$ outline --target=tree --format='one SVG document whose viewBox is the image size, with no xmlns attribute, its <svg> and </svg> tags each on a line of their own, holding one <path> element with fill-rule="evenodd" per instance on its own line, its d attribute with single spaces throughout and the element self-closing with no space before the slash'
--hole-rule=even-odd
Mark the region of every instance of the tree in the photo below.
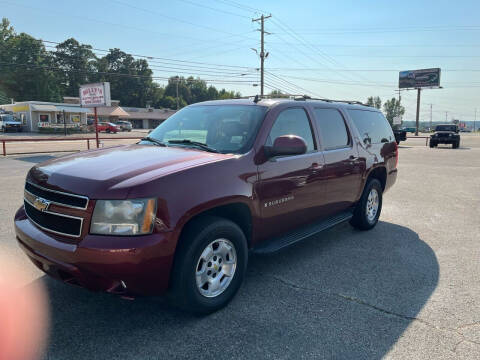
<svg viewBox="0 0 480 360">
<path fill-rule="evenodd" d="M 153 84 L 152 71 L 149 67 L 147 61 L 143 59 L 137 59 L 119 49 L 111 49 L 107 55 L 97 60 L 96 65 L 97 72 L 95 81 L 110 81 L 111 95 L 112 99 L 119 100 L 121 104 L 125 106 L 144 107 L 151 102 L 155 88 Z"/>
<path fill-rule="evenodd" d="M 381 101 L 380 97 L 376 96 L 377 97 L 369 97 L 367 100 L 366 105 L 374 107 L 378 109 L 381 109 Z"/>
<path fill-rule="evenodd" d="M 286 94 L 285 94 L 280 90 L 272 90 L 269 95 L 274 97 L 281 98 L 287 98 L 290 96 Z"/>
<path fill-rule="evenodd" d="M 395 98 L 390 99 L 392 100 L 387 100 L 384 104 L 384 109 L 385 115 L 391 126 L 392 124 L 393 126 L 393 118 L 399 116 L 403 116 L 405 112 L 405 108 L 401 105 L 399 100 Z"/>
<path fill-rule="evenodd" d="M 56 65 L 63 70 L 59 75 L 64 95 L 69 96 L 78 96 L 79 89 L 80 85 L 92 82 L 93 77 L 94 78 L 96 58 L 90 45 L 81 44 L 73 38 L 67 40 L 56 46 L 56 50 L 53 54 L 55 59 Z"/>
<path fill-rule="evenodd" d="M 42 42 L 24 33 L 18 35 L 8 31 L 8 26 L 6 38 L 4 30 L 7 22 L 2 21 L 2 41 L 2 47 L 0 53 L 3 52 L 7 59 L 1 60 L 4 64 L 0 73 L 0 83 L 3 90 L 9 98 L 13 98 L 19 101 L 25 100 L 58 101 L 61 99 L 61 90 L 58 84 L 57 73 L 53 57 L 45 48 Z"/>
</svg>

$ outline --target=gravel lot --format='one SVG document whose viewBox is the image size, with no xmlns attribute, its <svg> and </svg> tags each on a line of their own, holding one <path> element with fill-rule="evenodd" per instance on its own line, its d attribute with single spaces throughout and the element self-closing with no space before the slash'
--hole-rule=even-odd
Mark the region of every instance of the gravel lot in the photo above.
<svg viewBox="0 0 480 360">
<path fill-rule="evenodd" d="M 453 150 L 446 146 L 430 150 L 421 139 L 409 140 L 400 147 L 399 177 L 396 185 L 384 196 L 384 206 L 378 227 L 368 232 L 359 232 L 344 224 L 275 255 L 251 257 L 246 282 L 235 299 L 227 308 L 202 319 L 170 309 L 162 299 L 145 298 L 129 301 L 105 294 L 93 293 L 49 279 L 34 268 L 15 244 L 12 221 L 13 214 L 22 201 L 22 191 L 25 174 L 33 163 L 42 159 L 36 155 L 13 156 L 0 159 L 0 172 L 2 176 L 0 215 L 0 254 L 15 260 L 18 267 L 29 271 L 32 282 L 41 282 L 49 294 L 51 309 L 51 331 L 46 359 L 137 359 L 198 358 L 203 359 L 258 358 L 287 359 L 293 358 L 404 359 L 480 359 L 480 161 L 480 136 L 462 134 L 462 148 Z"/>
</svg>

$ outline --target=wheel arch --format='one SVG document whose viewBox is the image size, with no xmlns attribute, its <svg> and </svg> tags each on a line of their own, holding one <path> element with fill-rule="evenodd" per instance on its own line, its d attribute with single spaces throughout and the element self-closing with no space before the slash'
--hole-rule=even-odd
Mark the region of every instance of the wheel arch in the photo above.
<svg viewBox="0 0 480 360">
<path fill-rule="evenodd" d="M 250 247 L 252 238 L 252 233 L 253 215 L 250 206 L 245 202 L 237 200 L 225 203 L 221 203 L 202 210 L 192 212 L 181 220 L 179 224 L 181 228 L 178 239 L 178 242 L 182 241 L 182 236 L 189 225 L 193 222 L 205 216 L 211 216 L 223 218 L 231 221 L 238 225 L 243 232 L 247 241 L 247 246 Z"/>
<path fill-rule="evenodd" d="M 382 186 L 382 191 L 384 191 L 386 186 L 387 175 L 387 171 L 385 166 L 379 166 L 374 168 L 369 172 L 365 182 L 364 187 L 365 187 L 369 180 L 373 178 L 379 180 Z"/>
</svg>

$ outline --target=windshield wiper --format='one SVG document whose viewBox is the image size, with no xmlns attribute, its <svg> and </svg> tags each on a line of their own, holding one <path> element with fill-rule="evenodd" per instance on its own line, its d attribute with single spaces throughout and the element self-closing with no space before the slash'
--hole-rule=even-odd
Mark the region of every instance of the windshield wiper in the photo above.
<svg viewBox="0 0 480 360">
<path fill-rule="evenodd" d="M 207 144 L 195 141 L 192 141 L 188 139 L 175 139 L 173 140 L 169 140 L 168 143 L 171 144 L 177 144 L 192 145 L 200 148 L 207 151 L 211 152 L 218 153 L 218 150 L 215 149 L 208 146 Z"/>
<path fill-rule="evenodd" d="M 141 141 L 149 141 L 159 146 L 166 147 L 167 145 L 162 142 L 151 137 L 148 136 L 143 138 L 142 137 Z"/>
</svg>

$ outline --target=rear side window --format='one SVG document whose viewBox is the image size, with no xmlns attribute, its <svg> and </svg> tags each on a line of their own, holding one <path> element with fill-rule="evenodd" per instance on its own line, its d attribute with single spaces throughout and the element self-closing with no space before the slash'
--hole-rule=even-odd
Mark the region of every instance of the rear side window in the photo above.
<svg viewBox="0 0 480 360">
<path fill-rule="evenodd" d="M 287 135 L 295 135 L 303 138 L 307 145 L 307 152 L 315 150 L 312 132 L 308 118 L 304 110 L 300 108 L 290 108 L 292 109 L 287 109 L 281 112 L 275 121 L 267 140 L 267 146 L 272 146 L 275 139 L 280 136 Z"/>
<path fill-rule="evenodd" d="M 344 119 L 337 109 L 315 108 L 314 111 L 316 124 L 319 131 L 323 146 L 325 150 L 337 149 L 347 147 L 349 144 L 349 139 L 347 130 Z"/>
<path fill-rule="evenodd" d="M 355 110 L 349 109 L 348 112 L 359 132 L 362 140 L 369 139 L 369 142 L 374 143 L 381 143 L 394 141 L 394 136 L 390 125 L 383 115 L 380 112 L 364 110 Z"/>
</svg>

